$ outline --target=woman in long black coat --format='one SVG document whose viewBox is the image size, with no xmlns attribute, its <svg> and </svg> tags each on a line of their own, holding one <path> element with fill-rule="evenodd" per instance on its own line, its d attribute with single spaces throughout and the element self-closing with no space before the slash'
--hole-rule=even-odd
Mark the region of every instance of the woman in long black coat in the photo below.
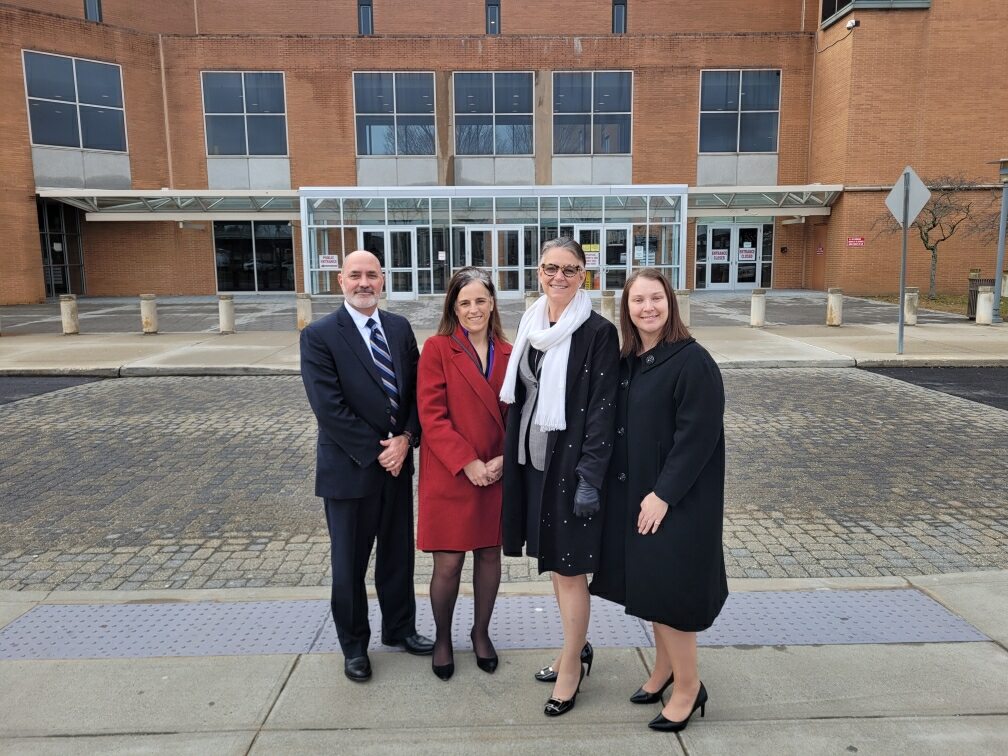
<svg viewBox="0 0 1008 756">
<path fill-rule="evenodd" d="M 657 660 L 652 675 L 630 699 L 636 703 L 658 703 L 664 690 L 674 681 L 673 692 L 661 713 L 649 725 L 655 729 L 675 731 L 684 728 L 694 710 L 703 708 L 708 696 L 698 676 L 696 633 L 712 626 L 728 595 L 722 544 L 724 497 L 725 447 L 723 426 L 724 392 L 719 369 L 707 351 L 692 339 L 680 318 L 674 296 L 666 279 L 655 269 L 641 269 L 626 282 L 621 303 L 622 356 L 618 396 L 616 443 L 606 482 L 606 521 L 602 563 L 590 586 L 593 594 L 625 605 L 627 613 L 653 622 Z"/>
<path fill-rule="evenodd" d="M 540 260 L 539 280 L 545 294 L 527 310 L 520 324 L 500 399 L 513 404 L 508 413 L 504 450 L 502 534 L 504 555 L 537 557 L 539 572 L 550 571 L 564 629 L 564 645 L 558 662 L 538 672 L 536 679 L 556 684 L 543 712 L 549 716 L 558 716 L 573 708 L 582 677 L 591 666 L 591 648 L 586 642 L 590 608 L 587 575 L 599 566 L 603 522 L 600 492 L 613 448 L 615 400 L 619 357 L 617 332 L 613 325 L 593 311 L 587 293 L 580 289 L 585 279 L 585 256 L 580 244 L 570 239 L 555 239 L 544 244 Z"/>
</svg>

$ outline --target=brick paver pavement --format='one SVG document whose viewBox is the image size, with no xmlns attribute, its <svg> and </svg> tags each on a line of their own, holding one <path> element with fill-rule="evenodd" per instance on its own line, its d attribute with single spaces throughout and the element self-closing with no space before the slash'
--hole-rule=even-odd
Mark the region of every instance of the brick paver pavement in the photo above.
<svg viewBox="0 0 1008 756">
<path fill-rule="evenodd" d="M 110 380 L 84 384 L 0 406 L 0 533 L 0 589 L 121 589 L 327 585 L 328 543 L 321 506 L 312 494 L 315 426 L 297 377 L 172 377 Z M 724 542 L 729 575 L 743 577 L 879 576 L 1008 568 L 1008 466 L 994 439 L 1008 435 L 1008 412 L 870 373 L 835 369 L 726 370 L 728 458 L 727 507 Z M 544 579 L 526 559 L 504 559 L 504 582 Z M 416 555 L 417 582 L 427 580 L 431 566 L 428 555 Z"/>
</svg>

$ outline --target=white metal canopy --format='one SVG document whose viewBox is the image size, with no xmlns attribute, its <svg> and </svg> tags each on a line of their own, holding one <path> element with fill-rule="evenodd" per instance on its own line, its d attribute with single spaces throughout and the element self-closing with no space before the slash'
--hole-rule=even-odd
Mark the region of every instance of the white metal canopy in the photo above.
<svg viewBox="0 0 1008 756">
<path fill-rule="evenodd" d="M 687 216 L 696 218 L 726 216 L 782 216 L 799 218 L 809 216 L 828 216 L 831 212 L 831 206 L 839 197 L 843 190 L 843 185 L 807 184 L 809 185 L 768 186 L 689 187 L 688 192 L 688 203 Z"/>
<path fill-rule="evenodd" d="M 37 191 L 38 196 L 57 200 L 83 210 L 87 221 L 196 221 L 219 220 L 297 220 L 299 216 L 299 194 L 296 190 L 118 190 L 44 188 Z"/>
</svg>

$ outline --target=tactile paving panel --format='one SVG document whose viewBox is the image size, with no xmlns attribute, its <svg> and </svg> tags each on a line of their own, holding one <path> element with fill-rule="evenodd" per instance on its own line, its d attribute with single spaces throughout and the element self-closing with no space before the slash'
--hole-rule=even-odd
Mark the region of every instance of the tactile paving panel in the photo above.
<svg viewBox="0 0 1008 756">
<path fill-rule="evenodd" d="M 737 645 L 794 645 L 985 641 L 987 637 L 929 597 L 913 589 L 890 590 L 837 590 L 778 592 L 755 592 L 731 594 L 721 614 L 711 628 L 698 636 L 698 644 L 710 646 Z"/>
<path fill-rule="evenodd" d="M 289 601 L 40 605 L 0 630 L 0 659 L 134 658 L 164 656 L 197 656 L 340 651 L 327 601 L 313 601 Z M 927 596 L 913 589 L 893 590 L 756 592 L 732 594 L 714 626 L 698 636 L 700 645 L 791 645 L 985 641 L 983 634 Z M 505 596 L 498 599 L 491 625 L 491 636 L 499 649 L 560 647 L 562 640 L 561 623 L 553 596 Z M 654 645 L 649 624 L 629 616 L 617 605 L 593 598 L 589 639 L 598 647 L 633 647 Z M 458 598 L 453 629 L 454 648 L 468 649 L 473 606 L 469 597 Z M 417 631 L 433 636 L 429 602 L 422 598 L 417 603 Z M 373 650 L 391 650 L 380 643 L 380 612 L 376 601 L 369 602 Z"/>
<path fill-rule="evenodd" d="M 0 659 L 23 659 L 124 658 L 174 656 L 205 656 L 280 653 L 307 653 L 329 611 L 328 603 L 317 601 L 257 601 L 247 602 L 140 603 L 88 605 L 41 605 L 28 612 L 0 631 Z"/>
</svg>

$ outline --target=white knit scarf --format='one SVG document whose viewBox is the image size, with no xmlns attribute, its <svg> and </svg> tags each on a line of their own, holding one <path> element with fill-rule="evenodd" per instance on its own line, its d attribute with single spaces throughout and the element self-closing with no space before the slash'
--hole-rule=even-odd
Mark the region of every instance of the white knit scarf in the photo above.
<svg viewBox="0 0 1008 756">
<path fill-rule="evenodd" d="M 514 404 L 519 361 L 524 358 L 529 344 L 544 353 L 539 381 L 538 402 L 534 422 L 543 431 L 564 430 L 566 426 L 565 406 L 567 369 L 572 333 L 589 318 L 592 308 L 589 295 L 580 289 L 563 312 L 559 320 L 551 327 L 548 318 L 548 301 L 546 296 L 542 296 L 526 311 L 521 319 L 512 353 L 513 357 L 509 362 L 500 394 L 501 401 L 510 404 Z"/>
</svg>

